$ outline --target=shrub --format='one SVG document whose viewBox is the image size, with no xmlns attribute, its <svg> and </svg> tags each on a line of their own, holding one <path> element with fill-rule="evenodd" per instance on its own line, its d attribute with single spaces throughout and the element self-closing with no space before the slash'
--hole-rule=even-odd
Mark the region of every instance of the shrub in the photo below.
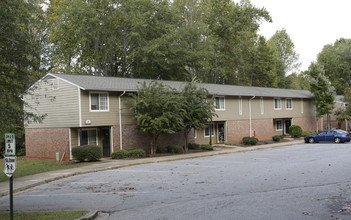
<svg viewBox="0 0 351 220">
<path fill-rule="evenodd" d="M 133 149 L 129 149 L 127 152 L 127 156 L 130 158 L 142 158 L 146 156 L 146 153 L 144 149 L 138 148 L 131 148 Z"/>
<path fill-rule="evenodd" d="M 102 151 L 101 147 L 93 145 L 82 145 L 84 146 L 79 146 L 72 148 L 72 155 L 74 158 L 75 159 L 81 162 L 85 160 L 86 159 L 89 161 L 95 161 L 99 160 L 102 156 Z"/>
<path fill-rule="evenodd" d="M 306 136 L 315 134 L 318 132 L 308 131 L 303 131 L 302 134 L 303 137 L 307 137 Z"/>
<path fill-rule="evenodd" d="M 245 145 L 256 145 L 258 141 L 258 139 L 254 137 L 244 137 L 242 140 Z"/>
<path fill-rule="evenodd" d="M 180 154 L 184 153 L 184 150 L 182 146 L 167 146 L 167 151 L 170 153 Z"/>
<path fill-rule="evenodd" d="M 121 159 L 129 157 L 127 155 L 127 151 L 125 150 L 118 150 L 114 152 L 111 154 L 112 159 Z"/>
<path fill-rule="evenodd" d="M 214 147 L 212 146 L 207 144 L 203 144 L 202 146 L 201 144 L 201 149 L 210 151 L 215 149 L 212 148 Z"/>
<path fill-rule="evenodd" d="M 291 126 L 290 126 L 289 130 L 289 134 L 293 137 L 300 137 L 302 136 L 302 132 L 303 132 L 301 127 L 297 125 L 293 125 Z"/>
<path fill-rule="evenodd" d="M 188 145 L 188 149 L 192 149 L 199 150 L 201 147 L 201 145 L 196 143 L 189 143 Z"/>
<path fill-rule="evenodd" d="M 284 135 L 279 135 L 280 139 L 283 140 L 284 139 Z"/>
<path fill-rule="evenodd" d="M 281 138 L 280 135 L 274 135 L 272 138 L 273 141 L 278 142 L 282 139 Z"/>
<path fill-rule="evenodd" d="M 156 153 L 167 153 L 168 152 L 167 149 L 168 148 L 162 147 L 163 148 L 158 147 L 156 150 Z"/>
</svg>

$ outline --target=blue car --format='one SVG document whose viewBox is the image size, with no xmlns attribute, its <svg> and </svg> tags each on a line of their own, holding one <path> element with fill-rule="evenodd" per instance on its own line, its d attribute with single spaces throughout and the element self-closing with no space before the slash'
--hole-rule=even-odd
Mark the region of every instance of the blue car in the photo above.
<svg viewBox="0 0 351 220">
<path fill-rule="evenodd" d="M 323 142 L 333 142 L 337 143 L 350 142 L 350 135 L 347 131 L 341 130 L 326 130 L 318 133 L 318 134 L 306 136 L 304 140 L 305 140 L 306 143 Z"/>
</svg>

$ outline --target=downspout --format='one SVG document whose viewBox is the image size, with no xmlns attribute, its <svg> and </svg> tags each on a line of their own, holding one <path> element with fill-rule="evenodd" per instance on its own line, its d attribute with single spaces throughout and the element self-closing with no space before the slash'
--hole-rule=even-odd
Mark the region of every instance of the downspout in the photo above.
<svg viewBox="0 0 351 220">
<path fill-rule="evenodd" d="M 119 119 L 120 135 L 120 150 L 124 149 L 123 148 L 123 144 L 122 129 L 122 117 L 121 110 L 122 112 L 121 103 L 121 98 L 126 92 L 127 91 L 123 91 L 123 92 L 119 97 L 119 101 L 118 99 L 119 105 Z"/>
<path fill-rule="evenodd" d="M 250 137 L 252 137 L 252 117 L 251 114 L 252 116 L 251 109 L 251 99 L 252 101 L 255 97 L 255 94 L 253 97 L 249 99 L 249 125 L 250 133 Z"/>
</svg>

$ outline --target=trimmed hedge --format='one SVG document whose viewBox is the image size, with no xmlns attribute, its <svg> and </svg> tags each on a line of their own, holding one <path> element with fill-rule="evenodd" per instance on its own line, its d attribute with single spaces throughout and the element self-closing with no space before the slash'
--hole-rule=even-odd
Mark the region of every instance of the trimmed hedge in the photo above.
<svg viewBox="0 0 351 220">
<path fill-rule="evenodd" d="M 128 157 L 127 152 L 126 150 L 118 150 L 116 151 L 111 154 L 111 158 L 114 159 L 121 159 L 126 158 Z"/>
<path fill-rule="evenodd" d="M 258 141 L 258 139 L 254 137 L 244 137 L 242 140 L 245 145 L 256 145 Z"/>
<path fill-rule="evenodd" d="M 167 150 L 169 153 L 182 154 L 184 153 L 184 150 L 182 146 L 167 146 Z"/>
<path fill-rule="evenodd" d="M 202 144 L 201 147 L 201 149 L 210 151 L 214 150 L 213 146 L 206 144 Z"/>
<path fill-rule="evenodd" d="M 144 149 L 138 148 L 131 148 L 133 149 L 129 149 L 127 152 L 127 157 L 132 158 L 142 158 L 146 156 L 146 153 Z"/>
<path fill-rule="evenodd" d="M 274 135 L 273 137 L 272 135 L 272 140 L 276 142 L 279 142 L 281 139 L 280 135 Z"/>
<path fill-rule="evenodd" d="M 188 145 L 188 149 L 193 149 L 197 150 L 201 149 L 201 145 L 196 143 L 189 143 Z"/>
<path fill-rule="evenodd" d="M 97 161 L 101 159 L 102 155 L 102 151 L 101 147 L 94 145 L 84 145 L 82 146 L 77 146 L 73 148 L 72 149 L 72 155 L 74 158 L 74 159 L 79 161 L 82 162 L 86 160 L 89 161 Z"/>
<path fill-rule="evenodd" d="M 289 128 L 289 134 L 293 137 L 301 137 L 303 132 L 303 131 L 301 127 L 297 125 L 291 125 Z"/>
</svg>

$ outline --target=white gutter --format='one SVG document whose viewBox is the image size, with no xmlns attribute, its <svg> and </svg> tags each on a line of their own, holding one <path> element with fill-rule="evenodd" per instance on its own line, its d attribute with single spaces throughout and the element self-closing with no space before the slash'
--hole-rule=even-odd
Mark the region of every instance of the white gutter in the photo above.
<svg viewBox="0 0 351 220">
<path fill-rule="evenodd" d="M 252 101 L 255 97 L 255 94 L 253 97 L 249 99 L 249 125 L 250 133 L 250 137 L 252 137 L 252 124 L 251 109 L 251 99 Z"/>
<path fill-rule="evenodd" d="M 121 98 L 126 92 L 125 90 L 119 97 L 119 101 L 118 99 L 119 105 L 119 117 L 120 133 L 120 150 L 124 149 L 123 148 L 123 144 L 122 129 L 122 117 L 121 110 L 122 112 L 121 103 Z"/>
</svg>

